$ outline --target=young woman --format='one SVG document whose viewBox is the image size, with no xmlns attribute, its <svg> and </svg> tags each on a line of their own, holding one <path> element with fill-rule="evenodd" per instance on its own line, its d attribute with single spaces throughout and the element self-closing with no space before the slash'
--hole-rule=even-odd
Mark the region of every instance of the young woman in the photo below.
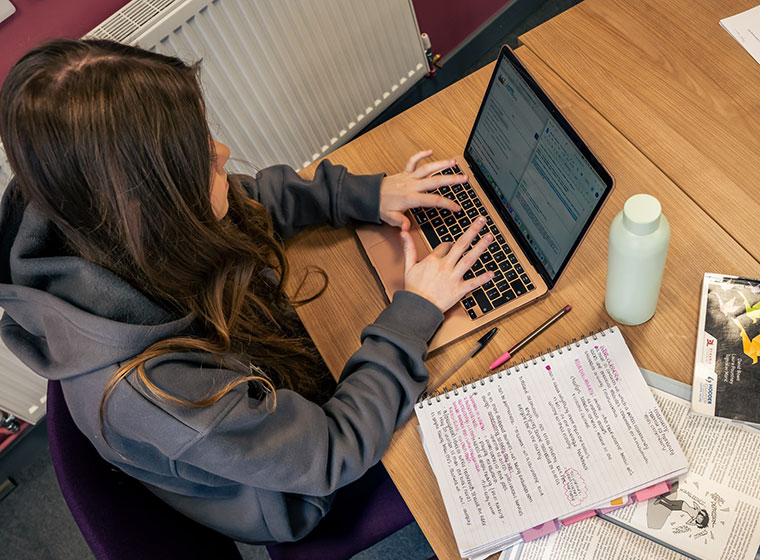
<svg viewBox="0 0 760 560">
<path fill-rule="evenodd" d="M 196 68 L 176 59 L 109 42 L 57 40 L 30 51 L 13 68 L 0 89 L 0 134 L 15 177 L 3 198 L 0 304 L 5 310 L 0 330 L 7 346 L 42 377 L 59 380 L 75 423 L 103 456 L 181 512 L 238 540 L 250 542 L 287 541 L 305 536 L 328 510 L 334 491 L 358 478 L 381 458 L 395 427 L 405 420 L 426 383 L 425 346 L 442 320 L 442 313 L 490 276 L 463 281 L 463 275 L 491 240 L 487 235 L 466 253 L 483 223 L 477 223 L 453 245 L 445 244 L 418 263 L 403 211 L 421 205 L 460 210 L 454 202 L 425 192 L 438 186 L 466 181 L 464 176 L 429 176 L 452 161 L 419 164 L 430 152 L 416 153 L 403 172 L 393 175 L 356 176 L 324 160 L 310 182 L 283 165 L 264 169 L 254 177 L 228 176 L 223 168 L 230 151 L 210 137 Z M 339 227 L 352 219 L 399 225 L 405 246 L 405 288 L 362 334 L 362 346 L 346 365 L 336 389 L 292 312 L 300 294 L 289 300 L 282 289 L 289 271 L 280 240 L 320 220 Z"/>
</svg>

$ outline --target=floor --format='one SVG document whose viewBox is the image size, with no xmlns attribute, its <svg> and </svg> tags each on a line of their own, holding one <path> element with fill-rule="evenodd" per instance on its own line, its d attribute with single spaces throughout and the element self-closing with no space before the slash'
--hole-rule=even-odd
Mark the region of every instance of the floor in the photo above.
<svg viewBox="0 0 760 560">
<path fill-rule="evenodd" d="M 78 530 L 62 498 L 54 474 L 48 450 L 44 446 L 26 465 L 12 476 L 17 487 L 0 502 L 0 557 L 16 560 L 85 560 L 93 556 Z M 442 79 L 436 84 L 429 80 L 417 91 L 413 91 L 388 110 L 373 126 L 454 81 L 494 60 L 502 44 L 506 43 L 515 48 L 518 36 L 579 2 L 579 0 L 547 0 L 527 15 L 525 19 L 513 26 L 511 21 L 503 24 L 504 36 L 489 32 L 493 37 L 492 44 L 468 60 L 458 57 L 455 71 L 441 72 Z M 420 560 L 430 558 L 433 552 L 418 526 L 413 523 L 384 541 L 356 556 L 354 560 L 372 560 L 389 559 Z M 242 556 L 247 560 L 270 560 L 264 547 L 240 545 Z"/>
</svg>

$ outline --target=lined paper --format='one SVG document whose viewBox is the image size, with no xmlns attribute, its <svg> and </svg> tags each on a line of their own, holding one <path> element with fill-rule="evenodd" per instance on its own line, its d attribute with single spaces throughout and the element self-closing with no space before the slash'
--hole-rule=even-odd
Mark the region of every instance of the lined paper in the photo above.
<svg viewBox="0 0 760 560">
<path fill-rule="evenodd" d="M 461 555 L 468 556 L 505 547 L 519 532 L 554 519 L 609 504 L 610 500 L 667 479 L 687 467 L 686 459 L 652 396 L 617 327 L 542 357 L 530 363 L 500 372 L 459 390 L 419 404 L 416 409 L 431 465 L 435 473 Z"/>
</svg>

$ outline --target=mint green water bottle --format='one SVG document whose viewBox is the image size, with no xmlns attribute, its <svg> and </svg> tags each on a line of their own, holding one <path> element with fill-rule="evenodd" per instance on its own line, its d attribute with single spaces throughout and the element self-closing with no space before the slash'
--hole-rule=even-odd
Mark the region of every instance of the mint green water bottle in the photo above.
<svg viewBox="0 0 760 560">
<path fill-rule="evenodd" d="M 609 238 L 605 308 L 614 321 L 627 325 L 636 325 L 646 322 L 654 315 L 658 299 L 670 238 L 670 227 L 667 219 L 662 213 L 660 202 L 653 196 L 646 194 L 637 194 L 627 200 L 622 211 L 614 218 L 610 228 Z"/>
</svg>

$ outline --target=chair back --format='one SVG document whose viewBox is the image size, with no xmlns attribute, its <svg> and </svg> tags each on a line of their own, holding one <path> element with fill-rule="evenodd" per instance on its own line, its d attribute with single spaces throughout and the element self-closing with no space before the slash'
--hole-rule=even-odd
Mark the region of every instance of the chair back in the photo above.
<svg viewBox="0 0 760 560">
<path fill-rule="evenodd" d="M 52 463 L 65 501 L 86 541 L 98 560 L 171 559 L 169 558 L 241 560 L 240 554 L 233 540 L 191 520 L 164 503 L 138 482 L 107 463 L 75 425 L 65 402 L 60 382 L 49 380 L 47 394 L 47 427 Z"/>
<path fill-rule="evenodd" d="M 297 542 L 277 544 L 266 546 L 272 560 L 309 560 L 319 558 L 334 560 L 346 560 L 384 539 L 412 522 L 414 518 L 393 483 L 382 464 L 378 463 L 361 478 L 349 485 L 339 490 L 329 512 L 309 535 Z"/>
</svg>

